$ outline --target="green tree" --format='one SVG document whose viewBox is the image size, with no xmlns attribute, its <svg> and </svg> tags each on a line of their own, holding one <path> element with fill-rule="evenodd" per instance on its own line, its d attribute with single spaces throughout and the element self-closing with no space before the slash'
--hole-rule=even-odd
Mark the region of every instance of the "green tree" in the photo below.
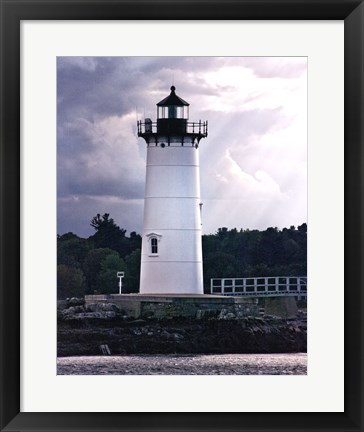
<svg viewBox="0 0 364 432">
<path fill-rule="evenodd" d="M 92 247 L 92 245 L 87 239 L 81 238 L 76 235 L 72 233 L 68 233 L 57 237 L 57 263 L 78 268 L 82 268 L 85 259 L 88 253 Z"/>
<path fill-rule="evenodd" d="M 57 237 L 58 271 L 58 296 L 64 297 L 93 293 L 98 290 L 102 292 L 117 292 L 117 284 L 116 271 L 125 271 L 125 277 L 123 281 L 123 292 L 135 292 L 139 291 L 141 245 L 142 239 L 140 235 L 135 232 L 130 232 L 130 237 L 126 237 L 126 231 L 117 226 L 109 214 L 102 215 L 98 214 L 91 220 L 91 225 L 96 230 L 95 234 L 88 239 L 83 239 L 70 232 Z M 219 228 L 215 234 L 203 235 L 202 242 L 205 287 L 208 291 L 211 278 L 218 277 L 291 276 L 307 275 L 307 224 L 303 223 L 296 228 L 292 225 L 281 230 L 271 227 L 264 231 L 241 229 L 229 229 L 225 227 Z"/>
<path fill-rule="evenodd" d="M 211 278 L 237 277 L 242 273 L 239 267 L 239 263 L 233 255 L 222 252 L 215 252 L 208 255 L 204 261 L 203 268 L 204 266 L 204 278 L 205 290 L 209 291 L 210 283 Z"/>
<path fill-rule="evenodd" d="M 101 263 L 101 268 L 99 273 L 97 277 L 97 291 L 103 294 L 119 293 L 119 290 L 118 286 L 119 280 L 117 277 L 117 272 L 122 271 L 126 272 L 126 266 L 124 260 L 116 254 L 111 254 L 106 256 Z"/>
<path fill-rule="evenodd" d="M 98 277 L 101 270 L 101 265 L 103 261 L 107 256 L 112 255 L 119 257 L 118 253 L 112 249 L 106 248 L 97 248 L 89 251 L 89 252 L 85 259 L 83 267 L 84 272 L 86 279 L 86 294 L 92 294 L 98 290 Z"/>
<path fill-rule="evenodd" d="M 304 223 L 301 225 L 297 227 L 299 228 L 297 228 L 300 233 L 308 234 L 307 233 L 307 225 L 308 224 Z"/>
<path fill-rule="evenodd" d="M 129 255 L 125 259 L 126 266 L 125 283 L 125 292 L 133 292 L 131 293 L 139 292 L 140 278 L 141 254 L 141 249 L 136 249 Z"/>
<path fill-rule="evenodd" d="M 210 285 L 210 278 L 233 277 L 276 276 L 303 275 L 307 274 L 307 226 L 305 222 L 296 229 L 293 225 L 282 230 L 272 227 L 264 231 L 252 230 L 242 230 L 238 231 L 234 228 L 230 230 L 225 227 L 221 228 L 214 234 L 204 235 L 202 239 L 204 266 L 204 273 L 205 289 Z"/>
<path fill-rule="evenodd" d="M 57 295 L 58 299 L 63 299 L 73 297 L 83 297 L 85 293 L 85 278 L 83 273 L 81 269 L 61 264 L 57 266 Z"/>
<path fill-rule="evenodd" d="M 98 214 L 92 219 L 90 224 L 97 232 L 92 236 L 90 238 L 94 243 L 97 248 L 109 248 L 118 252 L 121 256 L 125 256 L 128 251 L 128 243 L 125 239 L 126 230 L 119 227 L 115 223 L 108 213 L 106 213 L 102 216 Z"/>
<path fill-rule="evenodd" d="M 142 237 L 134 231 L 130 233 L 130 237 L 129 241 L 130 245 L 129 248 L 131 252 L 136 251 L 134 250 L 140 249 L 141 251 L 142 241 Z"/>
</svg>

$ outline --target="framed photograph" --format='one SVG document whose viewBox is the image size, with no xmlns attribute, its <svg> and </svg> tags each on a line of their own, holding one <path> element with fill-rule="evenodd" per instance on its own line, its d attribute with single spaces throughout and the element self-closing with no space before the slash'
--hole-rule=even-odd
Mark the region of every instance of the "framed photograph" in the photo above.
<svg viewBox="0 0 364 432">
<path fill-rule="evenodd" d="M 66 1 L 23 2 L 0 0 L 1 4 L 1 228 L 1 324 L 0 429 L 6 431 L 64 430 L 127 431 L 183 430 L 190 431 L 317 430 L 362 431 L 363 372 L 362 367 L 363 259 L 362 222 L 363 75 L 363 50 L 364 2 L 322 1 L 307 4 L 302 0 L 249 2 L 197 1 Z M 309 313 L 307 374 L 246 376 L 205 376 L 57 375 L 57 291 L 57 219 L 63 233 L 73 216 L 80 222 L 85 213 L 72 191 L 87 184 L 87 172 L 101 153 L 90 153 L 84 170 L 83 144 L 92 130 L 94 147 L 114 126 L 87 119 L 88 105 L 78 106 L 77 93 L 84 95 L 95 79 L 102 90 L 100 109 L 113 113 L 114 95 L 111 86 L 120 84 L 136 95 L 138 72 L 145 87 L 138 92 L 154 101 L 152 81 L 158 82 L 170 69 L 163 66 L 164 59 L 179 59 L 182 68 L 175 67 L 169 98 L 176 102 L 174 112 L 165 97 L 158 105 L 159 126 L 135 108 L 136 118 L 124 120 L 135 125 L 136 135 L 164 150 L 175 142 L 156 138 L 153 127 L 162 127 L 164 119 L 188 119 L 188 95 L 180 94 L 176 80 L 195 70 L 192 81 L 213 97 L 208 100 L 220 106 L 213 119 L 220 131 L 219 139 L 238 143 L 241 138 L 239 128 L 232 130 L 233 115 L 220 99 L 223 93 L 234 107 L 232 80 L 238 80 L 254 89 L 255 99 L 267 94 L 267 109 L 274 107 L 263 79 L 273 77 L 277 94 L 286 97 L 307 99 L 307 122 L 291 136 L 277 133 L 274 143 L 282 147 L 281 157 L 293 165 L 289 180 L 292 196 L 299 194 L 299 158 L 288 159 L 289 141 L 296 141 L 308 144 L 307 172 L 308 208 L 308 249 Z M 201 138 L 207 137 L 207 123 L 188 123 L 187 143 L 197 150 Z M 152 262 L 161 251 L 163 238 L 160 229 L 144 233 Z M 131 190 L 131 177 L 140 173 L 118 156 L 123 173 L 114 180 Z M 141 166 L 141 159 L 124 145 L 129 137 L 119 135 L 120 146 Z M 220 168 L 233 170 L 232 148 L 221 146 L 229 164 Z M 255 128 L 250 134 L 264 137 L 264 125 L 250 117 Z M 263 173 L 254 180 L 271 187 L 275 184 Z M 128 273 L 118 267 L 120 294 Z M 205 114 L 196 97 L 190 111 Z M 56 202 L 71 199 L 67 215 Z M 62 141 L 62 127 L 66 124 L 72 134 Z M 242 77 L 246 58 L 252 73 Z M 225 68 L 224 80 L 216 76 L 217 67 Z M 280 58 L 293 58 L 286 71 Z M 72 151 L 56 151 L 60 141 Z M 261 214 L 247 211 L 246 218 L 260 218 Z M 215 230 L 210 213 L 206 219 L 211 231 Z M 298 71 L 305 70 L 301 84 L 296 80 Z M 102 221 L 99 214 L 92 221 L 97 228 Z M 57 178 L 57 169 L 62 165 L 62 183 Z M 96 169 L 98 181 L 103 184 L 103 174 Z M 225 110 L 231 118 L 230 124 L 221 114 Z M 214 165 L 213 153 L 209 151 L 209 165 Z M 157 193 L 166 193 L 165 187 L 156 186 Z M 182 177 L 189 177 L 189 170 L 181 169 Z M 256 153 L 255 157 L 263 161 L 264 153 Z M 91 106 L 97 94 L 86 100 Z M 222 211 L 211 205 L 211 213 Z M 113 170 L 112 149 L 109 166 Z M 61 264 L 67 269 L 67 256 Z M 292 122 L 299 115 L 292 111 Z M 157 91 L 155 103 L 162 99 Z M 231 194 L 230 206 L 237 195 Z M 236 223 L 231 212 L 229 222 Z M 283 93 L 286 84 L 290 95 Z M 220 63 L 209 60 L 220 57 Z M 120 205 L 118 211 L 129 211 Z"/>
</svg>

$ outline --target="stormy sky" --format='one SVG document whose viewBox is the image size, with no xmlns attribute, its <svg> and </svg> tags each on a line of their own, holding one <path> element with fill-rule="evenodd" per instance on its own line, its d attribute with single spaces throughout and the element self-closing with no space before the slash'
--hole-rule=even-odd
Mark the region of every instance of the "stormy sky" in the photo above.
<svg viewBox="0 0 364 432">
<path fill-rule="evenodd" d="M 176 93 L 190 104 L 190 121 L 208 120 L 209 126 L 208 137 L 200 142 L 201 196 L 203 204 L 203 234 L 214 233 L 220 227 L 251 229 L 265 229 L 272 226 L 280 228 L 299 225 L 307 221 L 307 59 L 302 57 L 58 57 L 57 62 L 57 202 L 58 234 L 72 232 L 85 238 L 94 233 L 89 221 L 98 213 L 109 213 L 121 228 L 142 233 L 146 148 L 145 141 L 136 135 L 136 121 L 145 117 L 156 119 L 156 103 L 168 96 L 172 84 L 176 85 Z"/>
</svg>

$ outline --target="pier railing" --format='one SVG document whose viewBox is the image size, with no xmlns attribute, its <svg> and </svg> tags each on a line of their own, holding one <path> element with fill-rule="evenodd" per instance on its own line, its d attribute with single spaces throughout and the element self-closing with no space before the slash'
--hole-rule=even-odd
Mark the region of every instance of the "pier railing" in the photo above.
<svg viewBox="0 0 364 432">
<path fill-rule="evenodd" d="M 307 276 L 294 277 L 288 276 L 280 276 L 278 277 L 266 277 L 244 278 L 212 278 L 211 281 L 210 290 L 211 294 L 234 296 L 267 297 L 292 296 L 303 298 L 307 298 Z"/>
</svg>

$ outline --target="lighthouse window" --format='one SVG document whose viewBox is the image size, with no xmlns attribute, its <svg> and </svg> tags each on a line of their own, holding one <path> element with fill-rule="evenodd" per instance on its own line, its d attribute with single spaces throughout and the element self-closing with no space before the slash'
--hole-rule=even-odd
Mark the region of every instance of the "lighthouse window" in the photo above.
<svg viewBox="0 0 364 432">
<path fill-rule="evenodd" d="M 151 237 L 151 254 L 158 254 L 158 242 L 157 238 L 153 237 L 152 239 Z"/>
<path fill-rule="evenodd" d="M 181 119 L 185 118 L 184 113 L 184 108 L 182 105 L 181 107 L 177 107 L 177 118 L 181 118 Z"/>
<path fill-rule="evenodd" d="M 175 106 L 170 106 L 168 107 L 169 111 L 168 116 L 170 118 L 176 118 L 177 116 L 177 107 Z"/>
<path fill-rule="evenodd" d="M 175 118 L 176 116 L 176 107 L 174 106 L 165 106 L 161 107 L 158 107 L 158 118 L 162 119 Z"/>
</svg>

